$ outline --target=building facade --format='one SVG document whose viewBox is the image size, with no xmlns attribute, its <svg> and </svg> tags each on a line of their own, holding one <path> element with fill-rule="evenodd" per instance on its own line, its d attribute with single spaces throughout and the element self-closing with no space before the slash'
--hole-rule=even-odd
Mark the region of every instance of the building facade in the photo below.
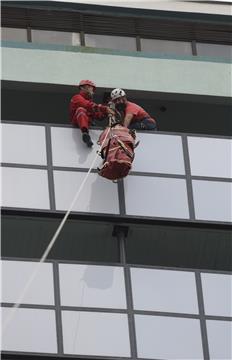
<svg viewBox="0 0 232 360">
<path fill-rule="evenodd" d="M 6 2 L 2 1 L 2 279 L 2 359 L 79 359 L 228 360 L 232 358 L 232 253 L 231 224 L 232 217 L 231 124 L 231 20 L 229 4 L 202 4 L 202 11 L 192 12 L 197 2 L 183 2 L 176 8 L 142 9 L 62 2 Z M 80 130 L 69 125 L 68 106 L 71 96 L 77 92 L 77 82 L 87 78 L 97 83 L 96 102 L 105 102 L 113 88 L 118 87 L 125 89 L 129 99 L 143 106 L 158 122 L 159 132 L 137 131 L 140 143 L 136 151 L 132 170 L 127 178 L 115 183 L 103 179 L 96 172 L 102 161 L 96 154 L 98 149 L 97 140 L 107 121 L 97 121 L 90 130 L 94 143 L 93 149 L 87 149 L 81 141 Z M 46 250 L 84 181 L 83 187 L 50 251 Z"/>
</svg>

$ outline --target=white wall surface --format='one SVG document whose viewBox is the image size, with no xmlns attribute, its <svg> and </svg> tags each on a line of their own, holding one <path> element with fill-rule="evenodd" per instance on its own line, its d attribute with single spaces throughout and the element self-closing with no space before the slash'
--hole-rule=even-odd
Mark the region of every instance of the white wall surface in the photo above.
<svg viewBox="0 0 232 360">
<path fill-rule="evenodd" d="M 111 55 L 91 53 L 83 53 L 67 51 L 59 51 L 32 49 L 11 48 L 2 48 L 2 76 L 3 80 L 35 82 L 36 83 L 46 83 L 70 85 L 76 85 L 80 79 L 87 78 L 94 80 L 99 87 L 113 88 L 118 87 L 134 90 L 175 93 L 205 95 L 225 97 L 231 96 L 231 64 L 192 60 L 185 60 L 161 58 L 150 58 L 133 56 Z"/>
</svg>

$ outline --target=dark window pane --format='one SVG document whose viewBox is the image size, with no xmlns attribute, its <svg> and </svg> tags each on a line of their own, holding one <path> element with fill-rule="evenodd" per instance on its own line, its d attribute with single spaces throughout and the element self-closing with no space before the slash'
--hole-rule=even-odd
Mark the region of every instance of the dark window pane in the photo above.
<svg viewBox="0 0 232 360">
<path fill-rule="evenodd" d="M 113 225 L 94 222 L 74 220 L 68 220 L 63 228 L 50 253 L 48 259 L 76 260 L 83 261 L 118 262 L 118 245 L 116 239 L 112 235 Z M 2 256 L 6 257 L 31 258 L 41 258 L 46 248 L 59 225 L 61 220 L 54 219 L 36 218 L 20 216 L 2 216 Z"/>
<path fill-rule="evenodd" d="M 222 230 L 207 229 L 179 228 L 159 226 L 147 226 L 131 226 L 126 243 L 127 258 L 127 262 L 133 264 L 138 264 L 175 267 L 204 269 L 221 270 L 226 270 L 230 271 L 232 268 L 231 256 L 232 248 L 232 239 L 230 231 Z"/>
</svg>

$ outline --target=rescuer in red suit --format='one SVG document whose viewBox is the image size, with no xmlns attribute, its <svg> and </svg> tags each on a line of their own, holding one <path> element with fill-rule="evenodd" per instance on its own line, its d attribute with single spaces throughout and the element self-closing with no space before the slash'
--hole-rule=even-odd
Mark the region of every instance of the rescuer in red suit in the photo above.
<svg viewBox="0 0 232 360">
<path fill-rule="evenodd" d="M 93 143 L 89 134 L 89 128 L 91 124 L 93 119 L 98 119 L 105 118 L 109 113 L 113 114 L 114 113 L 109 107 L 99 104 L 94 103 L 92 99 L 95 91 L 96 87 L 95 83 L 90 80 L 81 80 L 78 86 L 80 90 L 78 94 L 74 95 L 71 99 L 69 107 L 71 121 L 73 125 L 77 125 L 80 129 L 82 133 L 82 140 L 88 147 L 92 147 Z"/>
<path fill-rule="evenodd" d="M 156 120 L 151 117 L 142 107 L 134 103 L 128 101 L 126 95 L 125 91 L 119 88 L 117 88 L 111 91 L 111 99 L 114 104 L 116 109 L 120 112 L 123 118 L 123 125 L 129 129 L 142 130 L 151 130 L 155 131 L 157 128 Z"/>
</svg>

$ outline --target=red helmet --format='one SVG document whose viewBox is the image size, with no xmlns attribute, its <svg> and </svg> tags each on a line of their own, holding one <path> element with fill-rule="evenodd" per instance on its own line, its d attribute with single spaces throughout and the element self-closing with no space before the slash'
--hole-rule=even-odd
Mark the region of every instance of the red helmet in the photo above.
<svg viewBox="0 0 232 360">
<path fill-rule="evenodd" d="M 81 87 L 79 86 L 89 85 L 93 87 L 95 90 L 96 88 L 96 86 L 94 82 L 90 80 L 81 80 L 78 86 Z"/>
</svg>

